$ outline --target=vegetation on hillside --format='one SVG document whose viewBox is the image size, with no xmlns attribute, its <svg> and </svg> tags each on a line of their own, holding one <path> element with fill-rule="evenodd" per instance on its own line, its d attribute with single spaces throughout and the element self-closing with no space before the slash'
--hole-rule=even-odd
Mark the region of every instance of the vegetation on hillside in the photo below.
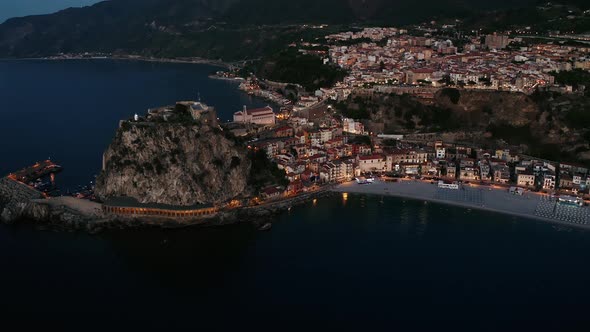
<svg viewBox="0 0 590 332">
<path fill-rule="evenodd" d="M 576 90 L 581 85 L 585 86 L 586 89 L 590 89 L 590 72 L 579 69 L 574 69 L 576 70 L 568 71 L 553 72 L 551 73 L 555 78 L 555 82 L 561 84 L 572 85 Z"/>
<path fill-rule="evenodd" d="M 581 13 L 580 6 L 586 6 L 576 1 L 577 7 L 554 7 L 559 9 L 542 11 L 543 15 L 537 14 L 539 10 L 531 5 L 529 0 L 499 0 L 492 3 L 442 0 L 427 0 L 420 2 L 400 2 L 396 0 L 365 0 L 361 1 L 339 0 L 272 0 L 118 0 L 101 2 L 91 7 L 68 9 L 54 14 L 12 19 L 0 25 L 0 57 L 32 57 L 53 55 L 63 53 L 99 52 L 108 53 L 124 53 L 163 57 L 201 57 L 231 61 L 257 58 L 275 53 L 289 44 L 312 35 L 318 36 L 332 32 L 335 26 L 346 25 L 349 31 L 352 25 L 401 25 L 418 23 L 432 19 L 453 19 L 459 17 L 466 18 L 463 28 L 485 25 L 489 29 L 502 28 L 512 24 L 545 25 L 554 30 L 583 32 L 588 30 L 589 15 Z M 525 11 L 504 9 L 523 6 Z M 320 29 L 313 26 L 323 23 L 330 24 Z M 576 19 L 567 19 L 571 9 Z"/>
<path fill-rule="evenodd" d="M 253 70 L 259 76 L 274 81 L 298 84 L 302 86 L 308 91 L 313 91 L 323 87 L 331 87 L 337 82 L 342 80 L 347 74 L 345 70 L 329 64 L 324 64 L 322 58 L 312 55 L 301 54 L 294 48 L 289 48 L 288 50 L 280 52 L 272 56 L 265 58 L 253 65 Z"/>
<path fill-rule="evenodd" d="M 276 185 L 287 186 L 289 182 L 288 181 L 284 170 L 279 169 L 276 163 L 271 161 L 264 150 L 250 150 L 248 156 L 251 162 L 250 176 L 249 174 L 248 184 L 258 191 L 268 185 Z"/>
</svg>

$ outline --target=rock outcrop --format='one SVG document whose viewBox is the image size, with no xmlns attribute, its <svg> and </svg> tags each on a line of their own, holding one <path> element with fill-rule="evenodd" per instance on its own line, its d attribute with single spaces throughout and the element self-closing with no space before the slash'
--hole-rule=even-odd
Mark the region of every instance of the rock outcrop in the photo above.
<svg viewBox="0 0 590 332">
<path fill-rule="evenodd" d="M 490 122 L 504 123 L 514 127 L 519 127 L 527 125 L 534 121 L 539 112 L 539 108 L 535 103 L 528 95 L 521 93 L 480 91 L 472 90 L 440 89 L 436 94 L 435 99 L 436 105 L 442 108 L 452 110 L 456 115 L 460 119 L 475 127 L 479 125 L 486 125 Z M 454 92 L 458 96 L 453 96 Z"/>
<path fill-rule="evenodd" d="M 0 178 L 0 221 L 7 223 L 13 223 L 22 217 L 25 212 L 29 210 L 27 207 L 32 199 L 39 199 L 43 198 L 41 193 L 23 184 L 8 178 Z"/>
<path fill-rule="evenodd" d="M 96 196 L 103 200 L 113 197 L 127 196 L 135 198 L 141 203 L 157 203 L 184 206 L 212 203 L 221 203 L 249 193 L 248 180 L 251 164 L 245 148 L 236 144 L 234 140 L 227 138 L 221 129 L 204 124 L 182 123 L 124 122 L 117 132 L 116 136 L 104 155 L 103 170 L 97 180 L 96 187 Z"/>
<path fill-rule="evenodd" d="M 107 221 L 102 214 L 99 208 L 100 204 L 79 200 L 72 197 L 63 197 L 47 199 L 39 192 L 19 182 L 6 178 L 0 178 L 0 222 L 11 224 L 20 221 L 24 220 L 58 228 L 91 231 L 91 232 L 103 227 L 103 224 Z M 90 205 L 96 210 L 90 213 L 84 209 L 77 208 L 80 206 L 87 206 Z"/>
</svg>

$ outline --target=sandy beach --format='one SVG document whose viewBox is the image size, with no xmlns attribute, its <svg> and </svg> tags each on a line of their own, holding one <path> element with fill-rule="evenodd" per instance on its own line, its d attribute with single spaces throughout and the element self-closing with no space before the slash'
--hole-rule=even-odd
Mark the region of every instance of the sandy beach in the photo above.
<svg viewBox="0 0 590 332">
<path fill-rule="evenodd" d="M 546 195 L 530 192 L 526 192 L 523 196 L 510 194 L 507 189 L 488 186 L 475 186 L 465 185 L 460 190 L 444 189 L 438 188 L 438 186 L 429 182 L 415 180 L 402 180 L 398 182 L 387 182 L 377 180 L 370 184 L 358 184 L 353 181 L 336 186 L 333 190 L 335 192 L 380 195 L 412 199 L 459 206 L 467 208 L 483 210 L 539 220 L 586 229 L 590 229 L 590 208 L 566 205 L 560 203 Z"/>
</svg>

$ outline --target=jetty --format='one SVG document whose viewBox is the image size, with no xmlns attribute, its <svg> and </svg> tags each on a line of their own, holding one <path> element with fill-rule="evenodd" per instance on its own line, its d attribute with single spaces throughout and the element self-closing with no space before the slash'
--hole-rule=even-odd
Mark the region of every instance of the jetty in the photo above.
<svg viewBox="0 0 590 332">
<path fill-rule="evenodd" d="M 64 169 L 59 165 L 50 160 L 46 160 L 44 161 L 38 162 L 31 166 L 10 174 L 7 177 L 11 179 L 23 183 L 27 184 L 35 181 L 46 176 L 50 176 L 60 172 Z"/>
</svg>

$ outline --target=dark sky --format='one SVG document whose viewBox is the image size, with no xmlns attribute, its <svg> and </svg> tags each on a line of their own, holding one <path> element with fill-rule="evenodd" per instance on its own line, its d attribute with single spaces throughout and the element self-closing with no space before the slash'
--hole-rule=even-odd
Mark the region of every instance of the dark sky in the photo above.
<svg viewBox="0 0 590 332">
<path fill-rule="evenodd" d="M 69 7 L 77 7 L 86 6 L 100 1 L 102 0 L 0 0 L 0 23 L 11 17 L 51 13 Z"/>
</svg>

